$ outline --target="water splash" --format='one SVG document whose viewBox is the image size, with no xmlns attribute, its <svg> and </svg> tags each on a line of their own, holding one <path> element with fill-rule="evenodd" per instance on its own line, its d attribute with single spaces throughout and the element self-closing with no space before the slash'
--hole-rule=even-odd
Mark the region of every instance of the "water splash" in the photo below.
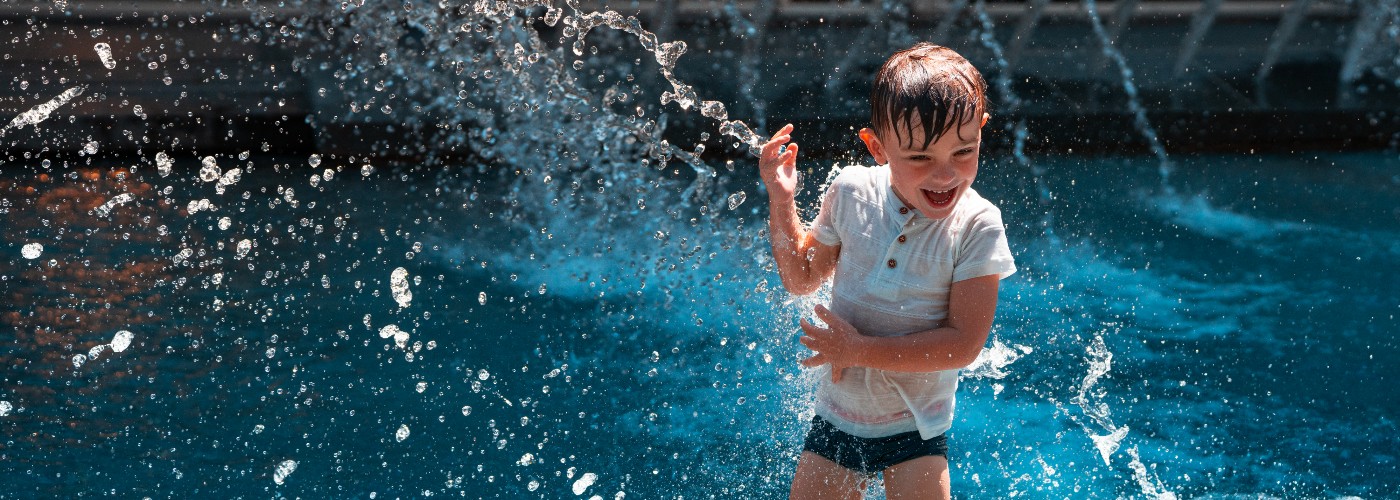
<svg viewBox="0 0 1400 500">
<path fill-rule="evenodd" d="M 109 217 L 114 209 L 135 200 L 135 196 L 130 193 L 123 193 L 113 197 L 94 209 L 94 213 L 99 217 Z"/>
<path fill-rule="evenodd" d="M 47 102 L 39 105 L 15 117 L 4 128 L 0 128 L 0 137 L 4 137 L 9 130 L 21 128 L 28 125 L 37 125 L 50 117 L 51 113 L 80 95 L 85 91 L 86 86 L 78 86 L 69 89 Z"/>
</svg>

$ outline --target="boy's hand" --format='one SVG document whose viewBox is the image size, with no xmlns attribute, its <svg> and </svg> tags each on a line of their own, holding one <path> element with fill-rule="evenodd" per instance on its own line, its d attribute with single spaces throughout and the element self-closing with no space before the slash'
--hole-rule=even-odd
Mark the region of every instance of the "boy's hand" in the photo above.
<svg viewBox="0 0 1400 500">
<path fill-rule="evenodd" d="M 791 140 L 790 134 L 794 128 L 792 124 L 787 124 L 776 133 L 762 148 L 759 162 L 761 178 L 771 196 L 778 195 L 791 199 L 795 197 L 797 182 L 797 174 L 795 166 L 798 147 L 796 143 L 788 144 Z"/>
<path fill-rule="evenodd" d="M 802 361 L 802 366 L 815 367 L 825 364 L 830 364 L 833 383 L 840 382 L 844 368 L 855 366 L 865 348 L 865 338 L 851 325 L 837 316 L 823 305 L 817 305 L 814 309 L 817 316 L 828 325 L 823 329 L 804 319 L 800 320 L 800 324 L 806 335 L 798 339 L 801 343 L 816 352 L 814 356 Z"/>
</svg>

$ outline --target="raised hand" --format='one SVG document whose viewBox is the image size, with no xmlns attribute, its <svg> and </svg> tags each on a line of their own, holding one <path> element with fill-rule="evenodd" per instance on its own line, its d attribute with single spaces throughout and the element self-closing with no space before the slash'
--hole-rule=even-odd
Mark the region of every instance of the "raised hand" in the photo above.
<svg viewBox="0 0 1400 500">
<path fill-rule="evenodd" d="M 828 326 L 819 327 L 804 318 L 800 323 L 805 335 L 798 340 L 817 354 L 801 362 L 805 367 L 815 367 L 825 364 L 830 364 L 833 383 L 840 381 L 844 368 L 858 366 L 857 362 L 865 348 L 865 338 L 851 325 L 837 316 L 823 305 L 817 305 L 814 309 L 815 314 Z"/>
<path fill-rule="evenodd" d="M 782 128 L 762 147 L 759 163 L 761 177 L 770 196 L 781 196 L 788 199 L 795 198 L 797 186 L 796 158 L 798 151 L 798 146 L 795 142 L 791 142 L 791 133 L 795 127 L 791 124 L 787 124 Z"/>
</svg>

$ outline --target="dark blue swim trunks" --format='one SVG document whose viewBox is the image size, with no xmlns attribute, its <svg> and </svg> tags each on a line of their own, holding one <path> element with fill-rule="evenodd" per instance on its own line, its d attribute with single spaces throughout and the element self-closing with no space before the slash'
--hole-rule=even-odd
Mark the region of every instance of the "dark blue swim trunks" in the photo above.
<svg viewBox="0 0 1400 500">
<path fill-rule="evenodd" d="M 874 475 L 893 465 L 926 456 L 947 456 L 948 450 L 946 434 L 925 440 L 915 431 L 877 438 L 863 438 L 851 435 L 837 429 L 819 416 L 812 418 L 811 428 L 804 441 L 804 451 L 810 451 L 828 459 L 845 468 L 868 475 Z"/>
</svg>

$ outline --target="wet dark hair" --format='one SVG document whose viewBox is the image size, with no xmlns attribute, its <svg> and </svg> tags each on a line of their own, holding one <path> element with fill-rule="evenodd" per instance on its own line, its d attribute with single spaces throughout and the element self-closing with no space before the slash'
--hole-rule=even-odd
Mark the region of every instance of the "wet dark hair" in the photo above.
<svg viewBox="0 0 1400 500">
<path fill-rule="evenodd" d="M 924 132 L 922 150 L 950 129 L 956 130 L 959 125 L 979 119 L 988 108 L 986 95 L 987 85 L 980 72 L 968 61 L 952 49 L 921 41 L 912 47 L 894 54 L 884 63 L 878 72 L 870 95 L 872 128 L 879 134 L 892 133 L 896 139 L 903 139 L 899 131 L 906 131 L 908 147 L 913 148 L 916 116 Z"/>
</svg>

